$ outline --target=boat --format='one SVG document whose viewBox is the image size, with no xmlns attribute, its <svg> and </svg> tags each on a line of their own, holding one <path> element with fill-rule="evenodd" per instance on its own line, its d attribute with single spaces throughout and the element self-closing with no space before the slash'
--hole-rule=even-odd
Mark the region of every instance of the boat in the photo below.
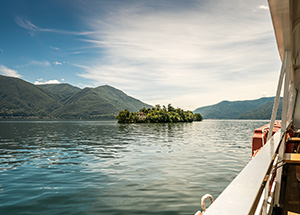
<svg viewBox="0 0 300 215">
<path fill-rule="evenodd" d="M 261 215 L 275 215 L 279 214 L 288 215 L 300 215 L 300 98 L 298 98 L 300 87 L 300 0 L 268 0 L 277 46 L 282 63 L 280 71 L 276 94 L 270 124 L 259 129 L 253 134 L 252 153 L 252 158 L 245 167 L 209 207 L 202 212 L 199 211 L 195 214 L 216 215 L 242 215 L 246 214 Z M 281 122 L 276 121 L 277 111 L 282 90 L 283 96 Z M 206 199 L 214 200 L 210 195 L 206 195 L 201 199 L 203 206 Z"/>
</svg>

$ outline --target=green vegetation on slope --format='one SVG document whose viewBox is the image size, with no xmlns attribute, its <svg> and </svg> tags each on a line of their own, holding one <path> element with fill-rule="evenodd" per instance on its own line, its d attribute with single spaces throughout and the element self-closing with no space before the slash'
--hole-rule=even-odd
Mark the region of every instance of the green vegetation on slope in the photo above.
<svg viewBox="0 0 300 215">
<path fill-rule="evenodd" d="M 17 78 L 12 78 L 0 75 L 0 118 L 12 118 L 10 117 L 18 118 L 27 117 L 25 118 L 38 117 L 44 117 L 54 110 L 60 107 L 61 105 L 55 98 L 53 94 L 48 91 L 38 88 L 34 85 Z"/>
<path fill-rule="evenodd" d="M 270 119 L 272 112 L 274 97 L 265 97 L 258 99 L 254 100 L 236 101 L 223 101 L 219 103 L 214 105 L 197 108 L 193 113 L 201 113 L 204 119 Z M 279 105 L 279 108 L 277 116 L 279 120 L 281 113 L 281 105 Z"/>
<path fill-rule="evenodd" d="M 238 119 L 271 119 L 272 112 L 273 106 L 274 101 L 269 101 L 251 110 L 240 115 L 239 115 Z M 276 119 L 278 120 L 281 119 L 282 109 L 282 98 L 280 101 Z"/>
<path fill-rule="evenodd" d="M 37 87 L 50 92 L 56 97 L 56 99 L 63 103 L 64 101 L 75 93 L 81 90 L 80 88 L 72 86 L 73 85 L 67 84 L 47 84 L 43 85 L 38 85 Z"/>
<path fill-rule="evenodd" d="M 95 88 L 86 88 L 76 93 L 71 96 L 64 102 L 64 106 L 54 111 L 53 114 L 54 117 L 58 117 L 72 119 L 78 119 L 82 118 L 87 119 L 113 118 L 117 115 L 120 110 L 124 109 L 128 109 L 131 111 L 136 111 L 144 107 L 152 107 L 134 98 L 128 96 L 121 91 L 106 85 Z"/>
<path fill-rule="evenodd" d="M 94 88 L 86 88 L 82 89 L 66 84 L 37 85 L 37 86 L 17 78 L 8 77 L 0 75 L 0 118 L 37 118 L 72 119 L 114 119 L 118 112 L 125 109 L 132 111 L 137 111 L 144 107 L 149 108 L 153 107 L 125 94 L 121 91 L 107 85 Z"/>
<path fill-rule="evenodd" d="M 119 123 L 166 123 L 181 122 L 185 122 L 202 121 L 203 118 L 202 118 L 201 114 L 197 113 L 195 114 L 194 115 L 192 111 L 183 111 L 185 110 L 179 108 L 175 109 L 170 103 L 167 108 L 163 105 L 162 109 L 160 105 L 156 105 L 155 107 L 146 109 L 147 108 L 142 108 L 142 109 L 135 113 L 131 112 L 130 111 L 126 109 L 122 111 L 120 111 L 118 115 L 115 117 L 117 118 Z"/>
</svg>

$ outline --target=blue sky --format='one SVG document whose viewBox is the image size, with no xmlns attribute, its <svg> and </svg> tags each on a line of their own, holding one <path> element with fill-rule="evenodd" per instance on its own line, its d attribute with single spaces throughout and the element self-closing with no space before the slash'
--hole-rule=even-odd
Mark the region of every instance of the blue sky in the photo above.
<svg viewBox="0 0 300 215">
<path fill-rule="evenodd" d="M 0 74 L 21 78 L 34 84 L 53 83 L 68 83 L 81 88 L 98 86 L 107 84 L 117 88 L 132 96 L 152 105 L 170 103 L 177 107 L 193 110 L 198 107 L 213 104 L 223 100 L 237 100 L 254 99 L 275 94 L 280 67 L 280 60 L 277 50 L 267 0 L 217 0 L 213 1 L 205 0 L 74 0 L 2 0 L 0 4 Z"/>
</svg>

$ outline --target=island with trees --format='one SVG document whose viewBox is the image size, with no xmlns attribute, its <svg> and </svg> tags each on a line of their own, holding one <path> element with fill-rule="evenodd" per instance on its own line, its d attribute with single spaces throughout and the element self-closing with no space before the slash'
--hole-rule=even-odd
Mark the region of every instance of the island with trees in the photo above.
<svg viewBox="0 0 300 215">
<path fill-rule="evenodd" d="M 126 109 L 119 112 L 119 114 L 115 117 L 117 118 L 119 123 L 168 123 L 185 122 L 202 121 L 203 119 L 202 115 L 199 113 L 195 113 L 195 114 L 191 111 L 184 111 L 183 109 L 179 108 L 174 108 L 170 103 L 167 107 L 163 105 L 162 107 L 159 105 L 154 106 L 156 107 L 150 108 L 143 108 L 141 109 L 137 112 L 130 112 L 130 111 Z"/>
</svg>

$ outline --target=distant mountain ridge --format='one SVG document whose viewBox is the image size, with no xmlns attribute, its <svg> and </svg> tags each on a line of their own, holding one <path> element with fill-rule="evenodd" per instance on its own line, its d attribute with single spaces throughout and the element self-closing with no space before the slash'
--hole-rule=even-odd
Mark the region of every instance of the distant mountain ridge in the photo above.
<svg viewBox="0 0 300 215">
<path fill-rule="evenodd" d="M 127 109 L 130 111 L 135 112 L 144 107 L 148 108 L 153 107 L 139 100 L 129 96 L 120 90 L 107 85 L 96 87 L 98 88 L 87 88 L 81 89 L 68 84 L 58 84 L 34 85 L 18 78 L 14 78 L 0 75 L 0 118 L 42 118 L 65 119 L 98 119 L 113 118 L 122 110 Z"/>
<path fill-rule="evenodd" d="M 37 87 L 48 91 L 52 93 L 56 98 L 57 99 L 61 102 L 63 102 L 72 95 L 77 92 L 81 90 L 80 88 L 73 86 L 69 84 L 61 83 L 63 84 L 52 84 L 36 85 Z"/>
<path fill-rule="evenodd" d="M 223 101 L 219 103 L 213 105 L 197 108 L 193 113 L 200 113 L 204 119 L 270 119 L 271 117 L 274 99 L 276 97 L 265 97 L 258 99 L 254 100 L 234 101 Z M 280 119 L 282 108 L 280 103 L 277 114 L 277 119 Z M 279 102 L 282 103 L 282 98 Z"/>
</svg>

